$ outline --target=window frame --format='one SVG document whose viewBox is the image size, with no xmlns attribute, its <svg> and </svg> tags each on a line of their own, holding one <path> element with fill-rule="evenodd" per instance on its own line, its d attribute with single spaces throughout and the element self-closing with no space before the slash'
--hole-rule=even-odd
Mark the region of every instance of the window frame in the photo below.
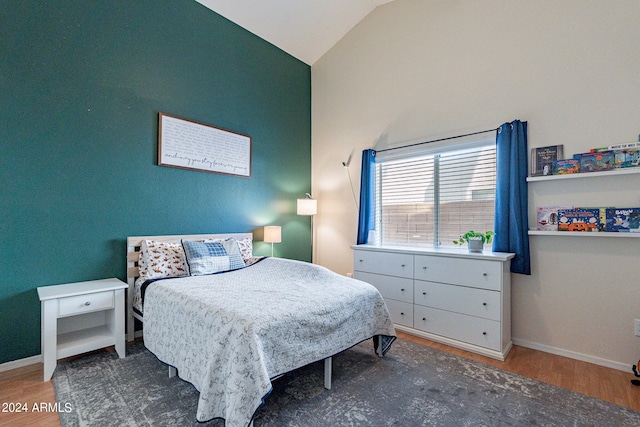
<svg viewBox="0 0 640 427">
<path fill-rule="evenodd" d="M 383 242 L 384 231 L 383 227 L 381 198 L 379 194 L 382 177 L 380 171 L 380 165 L 387 163 L 393 163 L 416 160 L 463 150 L 480 149 L 491 146 L 496 151 L 496 140 L 494 134 L 487 135 L 474 135 L 470 137 L 466 137 L 454 142 L 450 141 L 441 141 L 419 145 L 413 145 L 403 148 L 391 148 L 387 150 L 382 150 L 376 153 L 375 168 L 375 215 L 374 219 L 375 229 L 375 245 L 381 245 L 409 247 L 424 246 L 423 244 L 417 245 Z M 453 245 L 443 244 L 441 237 L 442 222 L 440 218 L 441 202 L 438 195 L 440 191 L 434 191 L 433 210 L 434 219 L 432 223 L 434 228 L 433 239 L 425 247 L 432 248 L 452 247 Z M 440 186 L 440 171 L 436 170 L 434 165 L 434 174 L 433 181 L 434 185 Z M 494 176 L 493 191 L 493 197 L 488 198 L 495 204 L 495 188 L 497 177 Z M 493 230 L 495 226 L 495 210 L 493 216 Z"/>
</svg>

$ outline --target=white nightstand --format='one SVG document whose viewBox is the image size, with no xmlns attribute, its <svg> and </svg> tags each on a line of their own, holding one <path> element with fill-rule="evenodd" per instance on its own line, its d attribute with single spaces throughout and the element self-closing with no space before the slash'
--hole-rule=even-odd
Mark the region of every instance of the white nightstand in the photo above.
<svg viewBox="0 0 640 427">
<path fill-rule="evenodd" d="M 116 278 L 49 286 L 38 287 L 37 291 L 41 302 L 41 348 L 44 366 L 44 381 L 50 380 L 56 367 L 57 360 L 63 358 L 114 345 L 119 358 L 125 357 L 125 328 L 124 289 L 129 286 Z"/>
</svg>

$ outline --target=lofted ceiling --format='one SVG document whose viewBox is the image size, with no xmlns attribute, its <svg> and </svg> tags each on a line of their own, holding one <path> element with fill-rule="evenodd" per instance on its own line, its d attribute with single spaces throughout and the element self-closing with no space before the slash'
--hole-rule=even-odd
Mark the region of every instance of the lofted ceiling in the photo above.
<svg viewBox="0 0 640 427">
<path fill-rule="evenodd" d="M 394 0 L 195 0 L 203 5 L 269 42 L 309 65 L 311 65 L 323 55 L 366 16 L 378 6 Z"/>
</svg>

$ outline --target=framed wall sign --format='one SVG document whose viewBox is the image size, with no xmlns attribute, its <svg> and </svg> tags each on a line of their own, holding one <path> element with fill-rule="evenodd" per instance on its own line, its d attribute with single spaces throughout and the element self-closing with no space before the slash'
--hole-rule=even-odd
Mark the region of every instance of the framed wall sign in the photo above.
<svg viewBox="0 0 640 427">
<path fill-rule="evenodd" d="M 217 127 L 159 112 L 158 146 L 158 165 L 200 171 L 245 177 L 251 177 L 251 137 Z"/>
</svg>

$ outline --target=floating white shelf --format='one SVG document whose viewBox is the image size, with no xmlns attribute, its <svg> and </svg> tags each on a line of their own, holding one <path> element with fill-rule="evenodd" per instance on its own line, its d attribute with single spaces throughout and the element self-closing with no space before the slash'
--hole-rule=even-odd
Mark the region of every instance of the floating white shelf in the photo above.
<svg viewBox="0 0 640 427">
<path fill-rule="evenodd" d="M 558 236 L 571 237 L 595 237 L 632 238 L 640 238 L 640 233 L 614 232 L 574 232 L 552 231 L 530 230 L 528 232 L 529 235 Z"/>
<path fill-rule="evenodd" d="M 534 176 L 527 177 L 527 182 L 531 182 L 553 180 L 571 179 L 582 178 L 588 178 L 601 177 L 623 175 L 632 174 L 636 174 L 640 173 L 640 167 L 634 167 L 630 168 L 625 168 L 608 171 L 595 172 L 581 173 L 558 175 Z"/>
</svg>

